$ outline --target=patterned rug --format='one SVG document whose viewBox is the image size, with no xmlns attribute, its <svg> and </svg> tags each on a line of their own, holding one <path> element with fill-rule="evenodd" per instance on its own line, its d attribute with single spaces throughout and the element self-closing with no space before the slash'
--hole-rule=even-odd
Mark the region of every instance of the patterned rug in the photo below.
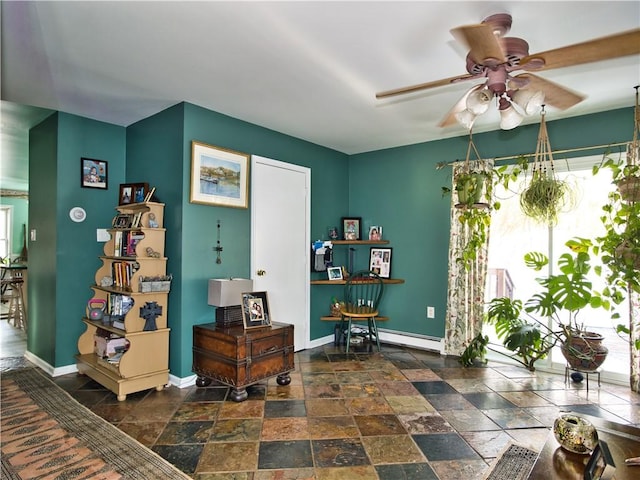
<svg viewBox="0 0 640 480">
<path fill-rule="evenodd" d="M 0 396 L 1 422 L 0 426 L 2 479 L 72 480 L 159 479 L 186 479 L 190 478 L 162 458 L 80 404 L 35 367 L 2 372 Z"/>
<path fill-rule="evenodd" d="M 497 458 L 492 465 L 491 469 L 484 475 L 483 480 L 525 480 L 529 475 L 538 456 L 538 452 L 529 449 L 525 447 L 514 444 L 508 444 L 507 446 Z"/>
</svg>

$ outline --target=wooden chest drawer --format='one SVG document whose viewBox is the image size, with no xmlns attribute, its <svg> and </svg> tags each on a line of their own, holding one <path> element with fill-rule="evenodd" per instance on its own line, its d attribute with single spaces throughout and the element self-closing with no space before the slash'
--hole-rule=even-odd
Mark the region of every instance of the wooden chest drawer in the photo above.
<svg viewBox="0 0 640 480">
<path fill-rule="evenodd" d="M 294 369 L 293 325 L 275 324 L 265 328 L 246 330 L 242 327 L 234 327 L 222 330 L 216 328 L 214 323 L 194 326 L 193 351 L 193 371 L 199 376 L 197 384 L 202 387 L 213 379 L 235 388 L 231 398 L 240 401 L 247 397 L 245 387 L 269 377 L 278 376 L 278 383 L 285 385 L 290 382 L 289 372 Z"/>
</svg>

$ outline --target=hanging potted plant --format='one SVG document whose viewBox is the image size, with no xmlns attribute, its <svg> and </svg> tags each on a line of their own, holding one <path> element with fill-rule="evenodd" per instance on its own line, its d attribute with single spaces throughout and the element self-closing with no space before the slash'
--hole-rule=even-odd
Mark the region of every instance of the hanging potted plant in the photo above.
<svg viewBox="0 0 640 480">
<path fill-rule="evenodd" d="M 501 182 L 508 189 L 509 182 L 515 180 L 520 173 L 521 163 L 517 165 L 505 165 L 494 168 L 491 162 L 481 159 L 470 133 L 467 153 L 465 161 L 453 166 L 453 190 L 449 187 L 442 187 L 443 196 L 453 194 L 456 210 L 456 219 L 463 226 L 465 242 L 456 253 L 455 260 L 463 265 L 466 270 L 470 270 L 472 263 L 477 259 L 479 251 L 485 246 L 487 241 L 492 211 L 500 208 L 500 203 L 493 197 L 494 186 Z M 436 169 L 444 168 L 447 163 L 438 163 Z M 473 153 L 477 156 L 475 160 L 470 159 Z"/>
<path fill-rule="evenodd" d="M 570 202 L 571 192 L 568 184 L 556 176 L 552 152 L 547 132 L 544 108 L 541 114 L 541 121 L 536 150 L 533 163 L 531 180 L 522 193 L 520 199 L 521 210 L 527 216 L 538 222 L 553 225 L 557 222 L 557 216 Z"/>
<path fill-rule="evenodd" d="M 613 183 L 618 187 L 608 195 L 608 203 L 603 206 L 600 219 L 604 227 L 605 234 L 597 238 L 594 247 L 594 253 L 600 255 L 604 267 L 598 272 L 606 279 L 607 287 L 604 292 L 616 305 L 627 301 L 629 309 L 628 320 L 617 325 L 617 331 L 621 334 L 627 335 L 630 346 L 630 386 L 633 391 L 640 392 L 640 314 L 638 310 L 638 299 L 640 295 L 640 188 L 638 184 L 640 177 L 640 143 L 638 136 L 640 129 L 640 108 L 638 104 L 638 87 L 636 87 L 636 103 L 634 111 L 634 130 L 633 139 L 628 146 L 626 159 L 616 159 L 606 154 L 600 165 L 594 166 L 593 173 L 597 174 L 603 167 L 611 171 Z M 615 312 L 611 318 L 620 321 L 620 316 Z"/>
<path fill-rule="evenodd" d="M 583 371 L 596 371 L 606 358 L 608 351 L 602 344 L 603 337 L 597 333 L 586 330 L 579 319 L 580 313 L 587 307 L 611 311 L 611 302 L 594 288 L 588 275 L 592 268 L 590 252 L 593 245 L 589 239 L 576 238 L 565 243 L 571 251 L 558 257 L 557 272 L 535 279 L 542 289 L 525 301 L 506 297 L 493 298 L 490 302 L 486 320 L 495 327 L 499 338 L 503 341 L 503 345 L 514 359 L 532 371 L 537 360 L 545 357 L 556 344 L 560 344 L 562 353 L 570 366 Z M 530 252 L 525 255 L 525 264 L 536 272 L 548 268 L 549 260 L 547 256 L 539 252 Z M 472 354 L 482 353 L 482 338 L 474 340 L 470 346 L 473 350 L 463 354 L 462 360 L 468 364 Z"/>
</svg>

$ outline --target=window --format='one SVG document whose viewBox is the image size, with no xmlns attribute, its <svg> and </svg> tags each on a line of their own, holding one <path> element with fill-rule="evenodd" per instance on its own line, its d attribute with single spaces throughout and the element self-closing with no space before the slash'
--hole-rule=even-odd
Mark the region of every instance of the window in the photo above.
<svg viewBox="0 0 640 480">
<path fill-rule="evenodd" d="M 554 161 L 558 176 L 571 184 L 574 190 L 574 208 L 562 213 L 556 226 L 550 228 L 536 223 L 524 216 L 519 209 L 519 196 L 498 187 L 497 195 L 501 200 L 501 208 L 493 214 L 490 234 L 487 297 L 487 301 L 501 293 L 513 292 L 513 298 L 525 300 L 537 291 L 536 273 L 526 267 L 523 260 L 525 253 L 532 251 L 541 251 L 549 256 L 551 264 L 555 264 L 554 258 L 564 252 L 566 241 L 574 237 L 594 238 L 603 233 L 603 227 L 600 221 L 601 208 L 607 201 L 607 195 L 613 187 L 607 171 L 601 171 L 596 177 L 591 174 L 591 166 L 602 159 L 598 156 L 569 160 L 570 171 L 563 167 L 564 161 Z M 604 344 L 610 350 L 607 359 L 603 365 L 603 372 L 616 372 L 622 379 L 629 374 L 629 346 L 626 339 L 620 338 L 615 331 L 615 326 L 606 311 L 587 309 L 581 312 L 581 319 L 590 330 L 597 331 L 605 336 Z M 564 368 L 565 361 L 558 346 L 552 353 L 550 360 L 540 361 L 535 365 Z M 484 329 L 493 342 L 497 341 L 493 327 L 489 326 Z M 603 280 L 594 274 L 592 280 L 599 290 Z M 513 186 L 513 191 L 521 191 L 523 177 L 518 184 Z M 624 319 L 629 313 L 619 309 Z"/>
</svg>

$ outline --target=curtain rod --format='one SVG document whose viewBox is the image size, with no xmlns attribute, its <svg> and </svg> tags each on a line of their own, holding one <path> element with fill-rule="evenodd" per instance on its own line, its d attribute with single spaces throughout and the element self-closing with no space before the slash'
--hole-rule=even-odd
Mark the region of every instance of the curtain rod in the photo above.
<svg viewBox="0 0 640 480">
<path fill-rule="evenodd" d="M 559 154 L 577 152 L 581 151 L 594 150 L 600 149 L 620 146 L 627 145 L 632 142 L 619 142 L 619 143 L 599 145 L 595 146 L 585 147 L 580 147 L 569 149 L 559 150 L 550 152 L 554 155 Z M 493 158 L 494 162 L 510 160 L 519 158 L 523 156 L 532 156 L 536 154 L 534 153 L 528 154 L 515 155 Z"/>
</svg>

